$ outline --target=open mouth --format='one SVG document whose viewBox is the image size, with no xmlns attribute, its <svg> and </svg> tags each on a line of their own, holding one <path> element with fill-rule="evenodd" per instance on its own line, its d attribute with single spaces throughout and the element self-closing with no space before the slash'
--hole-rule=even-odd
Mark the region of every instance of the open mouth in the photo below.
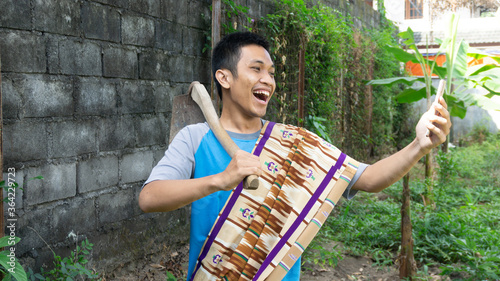
<svg viewBox="0 0 500 281">
<path fill-rule="evenodd" d="M 259 91 L 254 91 L 253 93 L 256 98 L 264 102 L 265 102 L 269 99 L 270 93 L 268 91 L 258 90 Z"/>
</svg>

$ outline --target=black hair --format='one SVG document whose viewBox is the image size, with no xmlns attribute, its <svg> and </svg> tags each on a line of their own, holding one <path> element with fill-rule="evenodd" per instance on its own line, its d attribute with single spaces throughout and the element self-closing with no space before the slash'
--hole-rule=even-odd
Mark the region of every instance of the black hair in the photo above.
<svg viewBox="0 0 500 281">
<path fill-rule="evenodd" d="M 212 56 L 212 73 L 214 80 L 220 99 L 222 99 L 222 91 L 221 86 L 215 76 L 217 70 L 222 69 L 227 69 L 231 72 L 233 76 L 237 78 L 237 67 L 241 54 L 241 48 L 250 45 L 257 45 L 263 47 L 269 52 L 269 42 L 256 33 L 248 32 L 235 32 L 224 37 L 218 42 L 213 51 Z"/>
</svg>

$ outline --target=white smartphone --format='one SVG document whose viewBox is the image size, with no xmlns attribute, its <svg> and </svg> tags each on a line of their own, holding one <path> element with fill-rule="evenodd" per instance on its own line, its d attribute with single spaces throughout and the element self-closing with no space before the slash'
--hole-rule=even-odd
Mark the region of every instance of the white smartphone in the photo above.
<svg viewBox="0 0 500 281">
<path fill-rule="evenodd" d="M 438 88 L 434 102 L 439 102 L 439 98 L 443 97 L 446 82 L 447 81 L 443 79 L 441 80 L 440 80 Z M 431 132 L 427 129 L 426 137 L 430 137 Z M 439 112 L 436 111 L 435 114 L 438 115 L 439 115 Z"/>
</svg>

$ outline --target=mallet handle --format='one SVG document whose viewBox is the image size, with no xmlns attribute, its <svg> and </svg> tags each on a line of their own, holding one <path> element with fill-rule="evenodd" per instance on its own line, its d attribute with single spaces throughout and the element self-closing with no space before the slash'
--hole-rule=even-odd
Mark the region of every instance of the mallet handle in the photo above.
<svg viewBox="0 0 500 281">
<path fill-rule="evenodd" d="M 193 99 L 199 106 L 202 111 L 205 118 L 210 127 L 214 134 L 231 158 L 233 158 L 236 152 L 239 148 L 230 137 L 220 123 L 219 118 L 212 103 L 211 99 L 207 91 L 203 85 L 196 81 L 193 81 L 190 86 L 189 91 Z M 244 180 L 243 187 L 247 189 L 257 189 L 259 185 L 259 178 L 255 175 L 249 175 Z"/>
</svg>

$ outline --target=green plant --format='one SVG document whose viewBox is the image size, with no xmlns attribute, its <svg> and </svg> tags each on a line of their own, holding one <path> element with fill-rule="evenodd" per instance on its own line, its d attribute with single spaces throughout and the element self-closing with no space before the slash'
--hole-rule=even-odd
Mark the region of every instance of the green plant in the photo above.
<svg viewBox="0 0 500 281">
<path fill-rule="evenodd" d="M 69 257 L 65 257 L 63 258 L 52 251 L 54 256 L 54 268 L 49 271 L 44 271 L 43 267 L 40 274 L 30 274 L 30 280 L 34 281 L 37 280 L 44 280 L 48 281 L 53 280 L 96 280 L 99 276 L 91 270 L 86 268 L 88 261 L 86 256 L 90 254 L 93 244 L 86 239 L 79 245 L 77 240 L 76 242 L 76 247 L 71 253 Z M 29 273 L 32 273 L 31 269 Z"/>
<path fill-rule="evenodd" d="M 467 237 L 462 239 L 456 239 L 455 242 L 461 251 L 461 254 L 466 263 L 450 266 L 446 265 L 440 268 L 444 271 L 441 273 L 445 275 L 462 272 L 471 277 L 466 280 L 496 280 L 500 279 L 500 249 L 496 247 L 488 249 L 481 249 L 471 237 Z"/>
<path fill-rule="evenodd" d="M 443 275 L 458 274 L 469 280 L 496 280 L 500 274 L 498 259 L 500 255 L 499 247 L 500 243 L 500 212 L 500 192 L 498 188 L 500 180 L 500 139 L 497 134 L 489 136 L 481 145 L 477 143 L 467 147 L 456 147 L 446 154 L 440 153 L 437 158 L 441 165 L 436 186 L 439 186 L 439 203 L 435 209 L 428 208 L 423 205 L 421 194 L 426 191 L 424 179 L 415 179 L 410 183 L 412 202 L 412 217 L 415 259 L 419 265 L 432 264 L 440 266 Z M 381 264 L 391 263 L 389 257 L 382 253 L 397 251 L 399 246 L 399 221 L 394 217 L 398 210 L 398 204 L 401 199 L 402 183 L 398 183 L 384 191 L 383 201 L 370 194 L 358 194 L 356 200 L 340 202 L 335 209 L 340 215 L 336 218 L 329 218 L 320 232 L 321 236 L 344 243 L 344 248 L 352 254 L 362 255 L 371 254 Z M 425 270 L 421 269 L 419 275 L 421 279 Z"/>
<path fill-rule="evenodd" d="M 17 237 L 5 236 L 0 239 L 0 248 L 8 247 L 8 248 L 0 253 L 0 271 L 4 276 L 2 280 L 12 280 L 13 277 L 15 280 L 22 281 L 27 280 L 27 276 L 25 271 L 15 256 L 15 249 L 13 246 L 21 240 Z"/>
<path fill-rule="evenodd" d="M 328 120 L 326 119 L 321 117 L 313 116 L 309 115 L 308 117 L 307 115 L 306 121 L 307 127 L 311 129 L 321 137 L 330 143 L 332 142 L 329 135 L 326 130 L 326 126 L 322 124 Z"/>
<path fill-rule="evenodd" d="M 179 280 L 171 273 L 172 272 L 166 271 L 166 276 L 167 274 L 166 281 L 175 281 Z"/>
<path fill-rule="evenodd" d="M 246 24 L 252 24 L 252 18 L 248 14 L 249 8 L 245 6 L 236 4 L 233 0 L 221 0 L 225 7 L 223 9 L 226 20 L 221 23 L 223 30 L 223 34 L 227 34 L 232 33 L 238 31 L 239 25 L 243 28 L 249 31 L 253 31 L 251 27 Z"/>
<path fill-rule="evenodd" d="M 324 240 L 320 241 L 322 242 L 312 240 L 314 241 L 308 248 L 304 257 L 304 261 L 323 266 L 336 267 L 343 258 L 341 250 L 337 247 L 340 245 L 334 245 L 331 249 L 325 248 L 324 244 L 328 241 Z"/>
<path fill-rule="evenodd" d="M 335 141 L 335 145 L 354 157 L 374 153 L 383 154 L 392 147 L 388 145 L 378 150 L 371 149 L 374 145 L 385 144 L 394 139 L 392 130 L 396 113 L 395 104 L 391 99 L 394 91 L 400 91 L 396 86 L 391 90 L 375 88 L 371 97 L 363 81 L 371 74 L 376 78 L 387 76 L 398 71 L 399 67 L 382 46 L 396 41 L 392 34 L 395 27 L 382 19 L 383 24 L 377 29 L 362 31 L 355 28 L 351 17 L 316 1 L 290 0 L 276 1 L 276 12 L 260 19 L 253 30 L 266 36 L 272 43 L 271 55 L 276 67 L 277 90 L 269 104 L 267 118 L 283 123 L 298 124 L 300 120 L 297 114 L 298 102 L 299 60 L 298 53 L 305 50 L 304 76 L 305 76 L 304 116 L 313 116 L 321 119 L 322 129 Z M 306 127 L 311 130 L 316 130 L 313 123 L 307 122 Z"/>
<path fill-rule="evenodd" d="M 436 74 L 442 79 L 446 79 L 445 96 L 451 116 L 465 118 L 467 106 L 476 105 L 485 109 L 500 110 L 500 105 L 490 98 L 500 94 L 500 66 L 494 64 L 482 65 L 467 68 L 467 58 L 482 59 L 487 57 L 499 63 L 500 58 L 489 55 L 478 50 L 473 49 L 463 40 L 457 40 L 456 36 L 459 17 L 452 14 L 449 20 L 444 40 L 438 40 L 440 46 L 438 54 L 446 54 L 446 62 L 442 67 L 435 64 L 435 60 L 431 61 L 422 56 L 415 44 L 413 31 L 409 28 L 399 34 L 404 40 L 404 44 L 411 49 L 413 53 L 408 52 L 398 47 L 388 46 L 387 48 L 399 61 L 406 63 L 410 61 L 421 65 L 426 75 L 424 78 L 412 77 L 401 77 L 372 80 L 367 84 L 392 85 L 399 82 L 413 87 L 407 89 L 396 97 L 399 102 L 408 103 L 417 101 L 425 97 L 429 97 L 428 93 L 435 92 L 435 88 L 429 88 L 430 74 Z M 470 93 L 467 89 L 482 88 L 488 92 L 484 95 Z M 425 87 L 418 87 L 415 82 L 423 82 Z"/>
<path fill-rule="evenodd" d="M 13 278 L 18 281 L 27 280 L 27 275 L 24 269 L 18 261 L 15 255 L 15 246 L 20 240 L 20 238 L 11 235 L 0 238 L 0 248 L 6 247 L 6 250 L 0 252 L 0 272 L 3 276 L 3 280 L 10 280 Z M 3 202 L 8 204 L 9 208 L 7 209 L 9 218 L 15 217 L 15 212 L 10 210 L 14 210 L 16 189 L 24 190 L 18 183 L 9 178 L 6 182 L 5 180 L 0 181 L 0 193 L 3 189 L 7 189 L 9 196 L 3 199 Z M 8 171 L 9 176 L 15 176 L 15 172 L 14 168 L 12 173 L 10 168 Z M 31 178 L 27 180 L 43 179 L 42 176 Z"/>
</svg>

